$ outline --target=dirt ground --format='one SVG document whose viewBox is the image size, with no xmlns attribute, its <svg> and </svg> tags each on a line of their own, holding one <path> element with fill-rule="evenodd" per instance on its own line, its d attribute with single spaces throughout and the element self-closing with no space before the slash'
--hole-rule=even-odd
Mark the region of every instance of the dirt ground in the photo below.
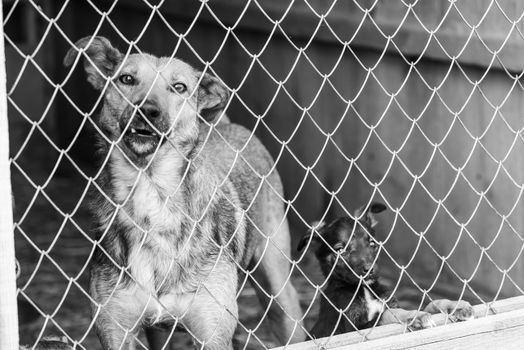
<svg viewBox="0 0 524 350">
<path fill-rule="evenodd" d="M 91 350 L 100 349 L 100 345 L 92 329 L 88 310 L 89 300 L 86 293 L 87 277 L 87 265 L 93 246 L 87 237 L 90 237 L 91 220 L 86 208 L 84 195 L 88 182 L 73 171 L 65 172 L 74 175 L 46 174 L 35 171 L 24 174 L 13 165 L 12 170 L 12 182 L 16 205 L 14 213 L 15 220 L 18 224 L 15 230 L 16 244 L 16 253 L 22 268 L 22 277 L 18 280 L 19 292 L 20 336 L 22 344 L 33 344 L 40 336 L 59 335 L 65 334 L 79 344 L 78 348 Z M 236 347 L 240 349 L 266 349 L 278 345 L 271 334 L 266 319 L 259 325 L 263 313 L 252 287 L 247 283 L 239 298 L 240 322 L 248 329 L 255 329 L 255 337 L 248 338 L 248 334 L 242 327 L 238 327 L 235 339 Z M 305 325 L 309 329 L 317 319 L 318 303 L 313 301 L 315 290 L 309 281 L 298 271 L 294 272 L 292 281 L 300 295 L 300 301 L 304 310 L 309 310 L 305 319 Z M 420 301 L 420 292 L 409 285 L 400 287 L 396 294 L 406 307 L 415 307 Z M 310 254 L 299 265 L 314 284 L 323 281 L 314 259 Z M 190 348 L 192 343 L 189 336 L 181 333 L 176 336 L 176 349 Z M 42 186 L 43 191 L 37 190 L 36 186 Z M 386 283 L 392 284 L 393 281 L 386 279 Z"/>
</svg>

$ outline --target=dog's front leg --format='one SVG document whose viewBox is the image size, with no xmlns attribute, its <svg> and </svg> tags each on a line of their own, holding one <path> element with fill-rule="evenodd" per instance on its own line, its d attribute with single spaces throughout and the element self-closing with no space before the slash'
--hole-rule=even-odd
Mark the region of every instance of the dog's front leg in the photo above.
<svg viewBox="0 0 524 350">
<path fill-rule="evenodd" d="M 133 350 L 135 345 L 134 338 L 139 328 L 142 324 L 142 320 L 144 312 L 147 305 L 145 297 L 146 294 L 138 290 L 137 287 L 123 289 L 117 288 L 112 294 L 107 294 L 113 288 L 105 288 L 111 286 L 104 286 L 103 290 L 97 290 L 96 283 L 92 283 L 96 286 L 91 288 L 91 294 L 98 305 L 92 305 L 92 313 L 94 320 L 94 328 L 104 350 Z"/>
<path fill-rule="evenodd" d="M 95 330 L 104 350 L 134 350 L 135 346 L 134 337 L 137 333 L 133 329 L 127 328 L 130 327 L 116 322 L 113 318 L 109 316 L 109 312 L 100 312 L 95 322 Z"/>
<path fill-rule="evenodd" d="M 429 303 L 423 311 L 428 312 L 434 314 L 442 312 L 449 314 L 451 319 L 455 322 L 468 320 L 474 318 L 474 312 L 472 307 L 470 303 L 462 300 L 458 301 L 453 301 L 446 299 L 438 299 L 440 300 L 435 300 Z"/>
<path fill-rule="evenodd" d="M 238 277 L 236 268 L 232 263 L 220 261 L 216 265 L 203 283 L 201 283 L 195 294 L 188 297 L 189 301 L 186 306 L 187 311 L 183 317 L 181 317 L 181 321 L 194 337 L 198 349 L 213 350 L 233 350 L 232 340 L 238 321 L 238 309 L 236 297 L 237 281 Z"/>
<path fill-rule="evenodd" d="M 415 310 L 407 310 L 399 308 L 389 308 L 384 311 L 379 321 L 379 325 L 391 324 L 394 323 L 403 323 L 408 325 L 412 329 L 423 329 L 436 326 L 434 322 L 431 318 L 431 313 Z"/>
</svg>

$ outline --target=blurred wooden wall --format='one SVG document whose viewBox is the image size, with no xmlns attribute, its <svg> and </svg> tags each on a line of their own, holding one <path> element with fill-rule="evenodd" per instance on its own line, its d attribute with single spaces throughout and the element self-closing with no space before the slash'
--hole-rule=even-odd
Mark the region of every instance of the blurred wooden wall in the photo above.
<svg viewBox="0 0 524 350">
<path fill-rule="evenodd" d="M 524 66 L 524 40 L 520 32 L 524 23 L 511 24 L 524 12 L 524 4 L 518 0 L 498 2 L 505 14 L 492 1 L 459 1 L 452 8 L 448 1 L 420 0 L 406 16 L 407 7 L 400 2 L 380 1 L 366 14 L 358 7 L 369 8 L 375 1 L 338 1 L 321 24 L 314 10 L 323 15 L 332 4 L 322 0 L 297 1 L 277 27 L 267 18 L 280 19 L 286 11 L 287 1 L 261 0 L 246 7 L 243 1 L 214 0 L 209 2 L 213 15 L 197 1 L 166 1 L 155 16 L 143 2 L 120 0 L 112 7 L 113 1 L 93 1 L 100 9 L 110 11 L 97 32 L 108 37 L 123 50 L 128 49 L 120 35 L 137 42 L 140 49 L 159 55 L 170 55 L 177 49 L 177 56 L 202 68 L 202 61 L 212 61 L 212 68 L 237 93 L 227 113 L 234 121 L 253 128 L 278 161 L 278 168 L 284 181 L 287 199 L 293 200 L 293 212 L 290 216 L 296 238 L 306 229 L 303 223 L 319 219 L 327 209 L 329 218 L 351 211 L 373 198 L 387 202 L 392 210 L 381 218 L 380 236 L 392 258 L 412 272 L 428 287 L 438 275 L 437 285 L 450 285 L 459 292 L 462 279 L 471 279 L 472 288 L 491 297 L 500 289 L 502 296 L 521 294 L 524 283 L 522 186 L 524 182 L 522 119 L 523 89 L 518 76 Z M 56 23 L 72 41 L 95 32 L 101 18 L 88 1 L 71 1 Z M 57 101 L 57 142 L 68 146 L 82 121 L 82 115 L 69 106 L 69 102 L 59 97 Z M 83 73 L 77 72 L 64 88 L 82 111 L 92 110 L 96 95 L 83 80 Z M 87 124 L 72 149 L 74 159 L 89 159 L 92 152 L 92 131 Z M 70 46 L 60 33 L 55 33 L 57 77 L 63 78 L 66 73 L 58 64 Z M 395 267 L 385 253 L 382 263 Z M 177 34 L 187 32 L 184 40 L 180 42 Z M 337 200 L 329 207 L 333 194 Z M 471 25 L 478 26 L 472 35 Z"/>
</svg>

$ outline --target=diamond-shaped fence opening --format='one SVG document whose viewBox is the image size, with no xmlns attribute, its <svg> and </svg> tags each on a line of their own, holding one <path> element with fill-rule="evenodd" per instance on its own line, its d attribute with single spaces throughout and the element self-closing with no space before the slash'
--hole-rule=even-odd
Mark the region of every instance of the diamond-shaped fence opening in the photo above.
<svg viewBox="0 0 524 350">
<path fill-rule="evenodd" d="M 91 0 L 67 1 L 3 0 L 3 24 L 6 83 L 2 88 L 2 133 L 0 178 L 3 209 L 0 231 L 0 346 L 4 349 L 29 348 L 117 349 L 136 348 L 266 349 L 282 346 L 292 349 L 332 348 L 449 323 L 516 309 L 524 290 L 523 170 L 522 71 L 524 59 L 523 4 L 517 1 L 246 0 L 171 1 Z M 15 282 L 15 254 L 21 270 Z"/>
</svg>

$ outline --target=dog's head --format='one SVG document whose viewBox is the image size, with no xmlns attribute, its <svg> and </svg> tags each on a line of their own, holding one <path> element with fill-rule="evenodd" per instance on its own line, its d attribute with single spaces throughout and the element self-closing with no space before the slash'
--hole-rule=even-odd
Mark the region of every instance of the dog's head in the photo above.
<svg viewBox="0 0 524 350">
<path fill-rule="evenodd" d="M 203 74 L 181 60 L 154 56 L 142 53 L 125 55 L 117 49 L 104 37 L 85 37 L 75 44 L 80 51 L 74 48 L 70 49 L 63 62 L 67 66 L 73 64 L 80 53 L 84 63 L 84 67 L 87 74 L 87 79 L 95 89 L 104 91 L 103 103 L 99 123 L 110 139 L 115 140 L 122 139 L 120 145 L 125 152 L 134 159 L 146 158 L 160 148 L 186 145 L 198 137 L 199 123 L 200 116 L 210 122 L 221 113 L 227 104 L 229 93 L 226 87 L 216 78 L 208 74 Z"/>
<path fill-rule="evenodd" d="M 361 276 L 370 282 L 377 278 L 377 268 L 375 262 L 378 249 L 375 239 L 375 232 L 373 228 L 377 223 L 374 214 L 387 210 L 385 204 L 373 202 L 369 207 L 363 207 L 354 212 L 354 216 L 358 221 L 348 217 L 341 217 L 326 225 L 322 223 L 315 224 L 317 233 L 312 230 L 312 234 L 305 235 L 300 241 L 297 249 L 301 251 L 310 241 L 317 244 L 315 252 L 325 276 L 342 280 L 352 283 L 358 283 Z"/>
</svg>

